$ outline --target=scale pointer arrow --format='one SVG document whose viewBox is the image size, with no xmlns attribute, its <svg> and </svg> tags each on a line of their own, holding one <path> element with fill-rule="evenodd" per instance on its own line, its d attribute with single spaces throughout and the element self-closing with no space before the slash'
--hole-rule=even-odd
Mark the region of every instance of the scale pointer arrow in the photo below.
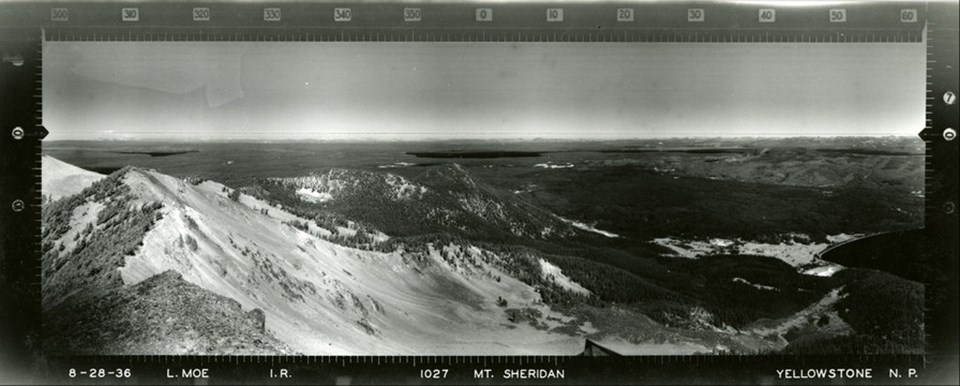
<svg viewBox="0 0 960 386">
<path fill-rule="evenodd" d="M 27 130 L 24 134 L 25 137 L 35 137 L 40 140 L 42 140 L 50 133 L 45 127 L 41 126 L 36 126 L 37 128 L 33 130 Z"/>
</svg>

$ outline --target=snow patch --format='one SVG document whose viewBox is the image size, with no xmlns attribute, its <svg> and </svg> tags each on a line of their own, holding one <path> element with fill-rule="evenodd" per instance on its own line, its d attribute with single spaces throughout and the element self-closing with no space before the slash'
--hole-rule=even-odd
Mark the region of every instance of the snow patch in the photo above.
<svg viewBox="0 0 960 386">
<path fill-rule="evenodd" d="M 755 288 L 762 290 L 775 291 L 780 291 L 780 289 L 775 287 L 765 285 L 755 284 L 750 282 L 745 279 L 739 277 L 735 277 L 731 280 L 734 282 L 740 283 L 752 286 Z"/>
<path fill-rule="evenodd" d="M 394 168 L 402 168 L 416 165 L 415 163 L 405 162 L 398 162 L 394 163 L 385 165 L 380 165 L 377 167 L 383 169 Z"/>
<path fill-rule="evenodd" d="M 551 162 L 546 162 L 548 163 L 539 163 L 534 165 L 534 167 L 544 168 L 549 169 L 558 169 L 573 168 L 575 165 L 571 163 L 557 164 L 555 164 Z"/>
<path fill-rule="evenodd" d="M 827 241 L 832 244 L 845 242 L 856 238 L 863 237 L 863 234 L 848 234 L 843 233 L 836 235 L 830 235 L 826 236 Z"/>
<path fill-rule="evenodd" d="M 598 229 L 593 226 L 580 222 L 573 220 L 568 219 L 557 215 L 555 215 L 558 219 L 579 229 L 590 232 L 595 233 L 611 238 L 615 238 L 620 237 L 619 235 L 614 233 Z"/>
<path fill-rule="evenodd" d="M 804 270 L 801 273 L 808 275 L 823 277 L 830 277 L 834 274 L 842 270 L 844 267 L 834 264 L 830 264 L 828 265 L 820 266 Z"/>
</svg>

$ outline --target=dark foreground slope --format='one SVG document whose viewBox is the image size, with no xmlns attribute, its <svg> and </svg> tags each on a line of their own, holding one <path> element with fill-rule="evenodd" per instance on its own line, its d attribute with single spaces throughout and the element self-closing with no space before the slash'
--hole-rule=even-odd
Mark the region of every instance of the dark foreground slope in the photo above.
<svg viewBox="0 0 960 386">
<path fill-rule="evenodd" d="M 925 352 L 926 337 L 925 324 L 924 288 L 922 284 L 904 279 L 888 273 L 872 270 L 854 268 L 839 272 L 835 276 L 846 284 L 840 292 L 842 299 L 834 306 L 840 318 L 854 330 L 855 334 L 840 336 L 825 337 L 814 334 L 802 334 L 798 331 L 799 338 L 791 341 L 783 352 L 790 354 L 879 354 L 884 353 L 911 354 L 921 354 Z"/>
<path fill-rule="evenodd" d="M 87 293 L 52 308 L 44 314 L 44 350 L 49 353 L 93 354 L 108 353 L 119 355 L 194 354 L 249 355 L 272 354 L 291 354 L 292 350 L 264 331 L 264 314 L 258 308 L 244 313 L 237 301 L 215 294 L 183 280 L 179 273 L 168 271 L 145 280 L 136 285 L 109 291 Z"/>
<path fill-rule="evenodd" d="M 921 314 L 928 338 L 927 348 L 933 352 L 955 352 L 957 339 L 956 319 L 957 311 L 957 282 L 951 279 L 957 273 L 957 238 L 937 228 L 882 234 L 858 240 L 832 249 L 823 255 L 823 259 L 851 267 L 859 267 L 876 273 L 872 282 L 885 281 L 868 290 L 875 295 L 889 294 L 898 289 L 901 294 L 913 294 L 911 303 L 902 307 L 892 307 L 890 303 L 878 302 L 875 297 L 864 303 L 874 310 L 873 315 L 878 319 L 889 319 L 893 317 L 904 317 L 911 314 L 891 313 L 882 310 L 894 308 Z M 901 285 L 891 284 L 910 280 L 923 294 L 916 296 L 917 290 L 905 291 Z M 888 322 L 876 328 L 887 336 L 896 336 L 889 333 Z M 911 319 L 916 320 L 916 316 L 912 315 Z"/>
</svg>

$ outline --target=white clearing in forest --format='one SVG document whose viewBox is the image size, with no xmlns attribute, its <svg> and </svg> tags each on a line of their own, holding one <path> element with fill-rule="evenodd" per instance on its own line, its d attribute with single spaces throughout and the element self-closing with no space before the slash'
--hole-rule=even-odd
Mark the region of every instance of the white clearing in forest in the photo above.
<svg viewBox="0 0 960 386">
<path fill-rule="evenodd" d="M 798 268 L 801 273 L 819 276 L 830 276 L 844 267 L 818 259 L 818 254 L 831 245 L 826 243 L 807 243 L 795 241 L 798 239 L 802 240 L 805 236 L 792 234 L 790 242 L 782 242 L 778 244 L 762 243 L 737 239 L 733 240 L 713 238 L 708 241 L 667 238 L 656 238 L 652 240 L 655 244 L 671 249 L 675 256 L 695 259 L 704 256 L 715 254 L 730 254 L 753 255 L 772 257 Z M 826 237 L 831 244 L 848 240 L 856 236 L 840 235 Z"/>
<path fill-rule="evenodd" d="M 790 265 L 796 267 L 813 263 L 819 252 L 826 248 L 829 244 L 811 243 L 813 244 L 793 243 L 770 244 L 751 242 L 746 242 L 739 246 L 739 254 L 758 255 L 773 257 L 785 262 Z"/>
<path fill-rule="evenodd" d="M 583 295 L 589 296 L 591 292 L 565 275 L 560 268 L 541 258 L 539 261 L 543 278 L 550 280 L 566 290 Z"/>
<path fill-rule="evenodd" d="M 669 238 L 656 238 L 652 240 L 656 244 L 670 249 L 674 252 L 674 256 L 694 259 L 709 254 L 713 252 L 713 248 L 710 243 L 699 241 L 685 241 Z"/>
<path fill-rule="evenodd" d="M 319 192 L 315 190 L 308 188 L 299 188 L 296 192 L 300 199 L 304 201 L 315 203 L 323 203 L 328 201 L 333 200 L 333 196 L 328 192 Z"/>
</svg>

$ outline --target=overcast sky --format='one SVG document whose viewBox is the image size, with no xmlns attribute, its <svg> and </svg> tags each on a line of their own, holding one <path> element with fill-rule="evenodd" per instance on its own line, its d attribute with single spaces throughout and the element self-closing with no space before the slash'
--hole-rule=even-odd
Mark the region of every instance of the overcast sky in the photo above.
<svg viewBox="0 0 960 386">
<path fill-rule="evenodd" d="M 49 140 L 84 139 L 261 139 L 584 138 L 595 139 L 698 136 L 915 135 L 923 126 L 924 44 L 661 43 L 653 44 L 594 43 L 383 43 L 131 42 L 127 43 L 45 42 L 43 68 L 44 125 L 50 130 Z"/>
</svg>

